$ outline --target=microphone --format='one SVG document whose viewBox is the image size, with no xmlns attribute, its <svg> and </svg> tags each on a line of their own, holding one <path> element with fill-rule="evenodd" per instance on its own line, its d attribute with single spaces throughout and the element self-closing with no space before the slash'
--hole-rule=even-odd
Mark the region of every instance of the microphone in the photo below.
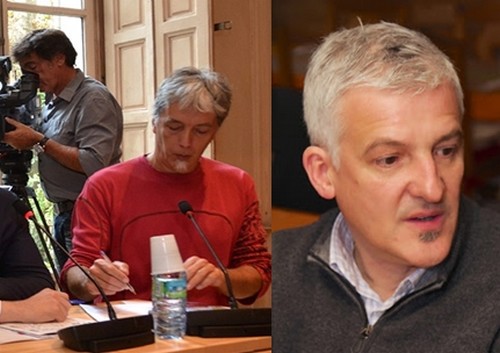
<svg viewBox="0 0 500 353">
<path fill-rule="evenodd" d="M 106 304 L 108 311 L 108 315 L 111 321 L 117 319 L 116 314 L 108 298 L 105 294 L 102 288 L 95 280 L 69 253 L 60 243 L 55 240 L 39 222 L 35 219 L 34 214 L 30 208 L 24 202 L 17 198 L 13 205 L 13 206 L 26 220 L 30 221 L 34 224 L 36 228 L 46 234 L 50 241 L 53 246 L 56 246 L 68 256 L 72 261 L 82 272 L 86 273 L 87 278 L 96 286 L 99 292 Z"/>
<path fill-rule="evenodd" d="M 108 311 L 109 321 L 92 323 L 69 327 L 58 331 L 58 335 L 66 347 L 79 351 L 104 352 L 141 346 L 154 343 L 153 320 L 151 315 L 147 315 L 118 319 L 116 313 L 103 289 L 84 267 L 83 268 L 61 244 L 52 238 L 51 234 L 36 220 L 32 211 L 27 204 L 17 198 L 13 203 L 13 207 L 26 219 L 32 222 L 37 229 L 47 235 L 52 245 L 57 247 L 66 254 L 69 258 L 97 288 L 106 305 Z"/>
<path fill-rule="evenodd" d="M 193 209 L 189 202 L 183 200 L 178 203 L 178 207 L 182 214 L 186 215 L 192 223 L 214 258 L 219 268 L 223 273 L 228 293 L 228 299 L 231 310 L 220 309 L 187 311 L 187 325 L 186 334 L 191 335 L 205 337 L 227 337 L 250 336 L 258 336 L 271 335 L 271 308 L 248 308 L 239 309 L 233 290 L 231 281 L 226 267 L 220 259 L 209 240 L 204 233 L 195 218 Z"/>
<path fill-rule="evenodd" d="M 228 298 L 231 309 L 237 309 L 238 305 L 233 291 L 232 285 L 226 266 L 222 262 L 217 254 L 206 236 L 200 227 L 193 214 L 193 210 L 190 204 L 186 201 L 180 201 L 178 205 L 181 212 L 189 218 L 195 227 L 198 233 L 204 241 L 207 247 L 211 253 L 215 260 L 219 268 L 223 273 L 226 285 L 228 292 Z"/>
</svg>

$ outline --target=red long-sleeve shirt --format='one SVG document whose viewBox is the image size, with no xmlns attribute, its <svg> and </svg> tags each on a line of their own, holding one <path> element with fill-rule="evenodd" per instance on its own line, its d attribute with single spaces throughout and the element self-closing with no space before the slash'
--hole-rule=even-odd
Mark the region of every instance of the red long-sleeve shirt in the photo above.
<svg viewBox="0 0 500 353">
<path fill-rule="evenodd" d="M 270 255 L 265 246 L 266 235 L 262 223 L 253 181 L 247 173 L 235 167 L 213 160 L 202 158 L 198 169 L 188 174 L 161 173 L 152 168 L 144 156 L 98 171 L 89 179 L 76 203 L 73 215 L 73 247 L 71 254 L 80 264 L 90 267 L 98 257 L 101 249 L 108 253 L 111 259 L 126 262 L 129 266 L 129 279 L 137 292 L 137 296 L 126 290 L 110 298 L 114 300 L 136 298 L 151 300 L 151 267 L 149 237 L 157 235 L 174 234 L 183 260 L 195 255 L 216 263 L 207 247 L 188 218 L 179 211 L 178 201 L 186 200 L 192 205 L 196 219 L 224 264 L 231 269 L 245 264 L 253 266 L 261 275 L 263 285 L 258 295 L 247 299 L 251 302 L 266 291 L 271 281 Z M 212 288 L 190 290 L 188 294 L 188 302 L 204 305 L 227 305 L 227 298 Z M 68 260 L 60 276 L 64 280 L 66 271 L 75 264 Z"/>
</svg>

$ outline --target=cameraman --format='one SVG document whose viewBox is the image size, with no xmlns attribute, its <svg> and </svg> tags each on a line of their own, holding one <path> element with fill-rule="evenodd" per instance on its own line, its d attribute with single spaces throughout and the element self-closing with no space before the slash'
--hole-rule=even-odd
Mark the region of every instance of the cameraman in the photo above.
<svg viewBox="0 0 500 353">
<path fill-rule="evenodd" d="M 85 76 L 82 71 L 74 67 L 77 53 L 70 41 L 62 31 L 55 29 L 34 30 L 14 46 L 12 54 L 14 59 L 18 61 L 23 71 L 38 74 L 40 83 L 40 90 L 46 93 L 46 100 L 42 112 L 41 124 L 36 130 L 13 119 L 6 117 L 6 122 L 14 127 L 13 131 L 5 133 L 4 142 L 19 150 L 35 148 L 38 153 L 39 170 L 43 188 L 47 198 L 54 203 L 55 214 L 54 225 L 54 238 L 69 250 L 71 249 L 71 216 L 74 202 L 88 177 L 99 169 L 120 162 L 123 121 L 121 108 L 113 96 L 103 84 L 93 78 Z M 55 251 L 60 268 L 68 257 L 56 248 Z"/>
</svg>

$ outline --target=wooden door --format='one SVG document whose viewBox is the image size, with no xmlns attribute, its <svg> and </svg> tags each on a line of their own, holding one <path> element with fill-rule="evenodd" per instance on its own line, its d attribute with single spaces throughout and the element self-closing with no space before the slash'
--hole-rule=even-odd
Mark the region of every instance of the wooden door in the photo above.
<svg viewBox="0 0 500 353">
<path fill-rule="evenodd" d="M 156 89 L 166 75 L 178 67 L 187 65 L 207 66 L 209 62 L 209 34 L 208 25 L 209 13 L 208 0 L 129 0 L 125 1 L 107 0 L 104 4 L 106 60 L 106 84 L 115 95 L 123 110 L 124 116 L 123 161 L 152 151 L 154 143 L 151 125 L 152 109 Z"/>
<path fill-rule="evenodd" d="M 154 96 L 154 50 L 152 20 L 152 1 L 127 0 L 125 7 L 123 1 L 115 0 L 104 1 L 106 73 L 106 84 L 113 93 L 122 107 L 124 116 L 123 153 L 123 161 L 145 153 L 150 149 L 150 111 Z"/>
<path fill-rule="evenodd" d="M 237 166 L 249 172 L 255 180 L 264 223 L 270 230 L 271 222 L 271 0 L 213 0 L 213 9 L 213 65 L 215 69 L 227 75 L 233 88 L 233 102 L 229 115 L 216 136 L 214 150 L 215 158 Z"/>
</svg>

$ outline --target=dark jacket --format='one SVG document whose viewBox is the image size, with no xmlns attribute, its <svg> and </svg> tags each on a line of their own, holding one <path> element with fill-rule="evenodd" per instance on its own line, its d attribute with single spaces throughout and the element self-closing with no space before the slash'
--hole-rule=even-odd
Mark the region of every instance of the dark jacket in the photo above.
<svg viewBox="0 0 500 353">
<path fill-rule="evenodd" d="M 28 230 L 27 222 L 12 206 L 16 199 L 13 194 L 3 189 L 0 189 L 0 300 L 17 300 L 24 299 L 31 296 L 44 288 L 48 287 L 53 288 L 54 283 Z"/>
<path fill-rule="evenodd" d="M 450 254 L 436 269 L 436 275 L 428 281 L 418 284 L 415 292 L 403 298 L 387 311 L 372 328 L 368 327 L 366 314 L 362 300 L 355 290 L 349 283 L 328 266 L 330 235 L 333 223 L 339 211 L 335 209 L 326 213 L 314 224 L 301 228 L 277 232 L 273 236 L 273 353 L 333 353 L 370 352 L 374 353 L 447 352 L 453 353 L 500 352 L 500 215 L 481 208 L 469 200 L 463 199 L 460 206 L 459 222 Z"/>
</svg>

